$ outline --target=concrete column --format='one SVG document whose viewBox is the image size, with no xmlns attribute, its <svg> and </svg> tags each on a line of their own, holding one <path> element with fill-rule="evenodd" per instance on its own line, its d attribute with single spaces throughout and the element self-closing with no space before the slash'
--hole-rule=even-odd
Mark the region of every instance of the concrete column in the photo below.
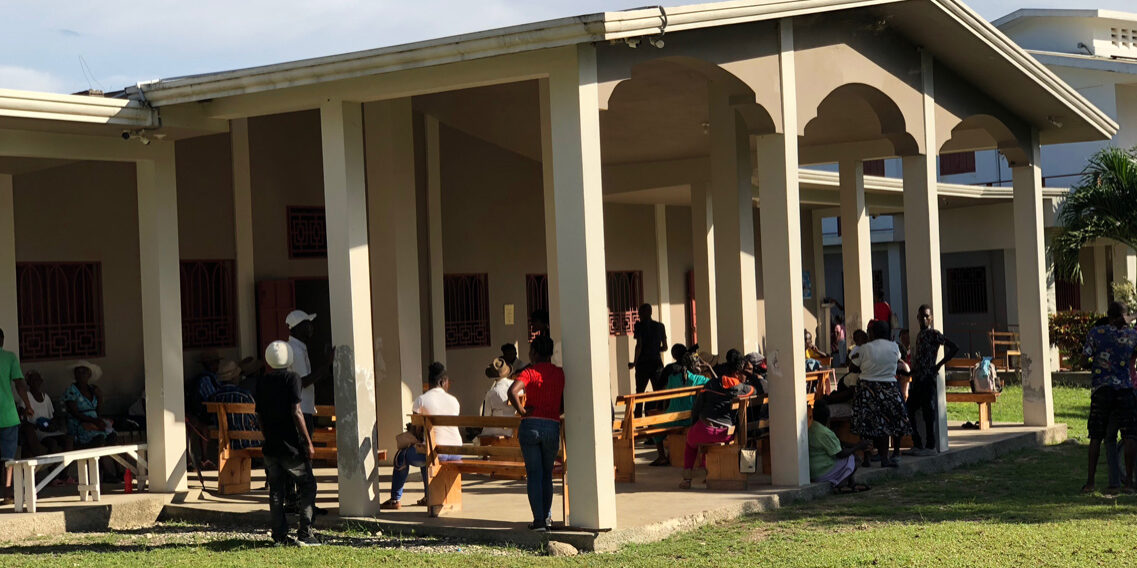
<svg viewBox="0 0 1137 568">
<path fill-rule="evenodd" d="M 939 216 L 937 191 L 938 187 L 936 156 L 939 144 L 936 138 L 933 78 L 932 74 L 933 62 L 930 52 L 922 52 L 923 132 L 923 146 L 929 154 L 903 157 L 903 199 L 909 312 L 914 314 L 920 305 L 927 304 L 933 309 L 934 323 L 943 321 Z M 945 379 L 942 369 L 937 377 L 938 451 L 943 452 L 948 449 Z M 913 318 L 912 341 L 916 340 L 916 323 Z"/>
<path fill-rule="evenodd" d="M 1040 152 L 1037 131 L 1032 131 L 1032 165 L 1012 168 L 1015 242 L 1018 279 L 1018 317 L 1020 333 L 1024 420 L 1025 424 L 1033 426 L 1049 426 L 1054 424 L 1047 304 L 1047 266 L 1045 262 L 1045 246 L 1043 232 L 1043 208 Z"/>
<path fill-rule="evenodd" d="M 419 277 L 419 215 L 415 169 L 413 112 L 410 98 L 368 103 L 364 115 L 364 137 L 367 142 L 366 166 L 367 200 L 366 205 L 370 247 L 371 319 L 374 331 L 375 397 L 378 404 L 378 447 L 389 449 L 389 458 L 393 456 L 394 438 L 403 428 L 415 397 L 422 393 L 423 373 L 422 363 L 421 292 L 424 286 Z"/>
<path fill-rule="evenodd" d="M 799 486 L 809 484 L 806 392 L 805 387 L 804 325 L 802 289 L 802 258 L 801 254 L 796 92 L 792 19 L 780 20 L 780 47 L 781 123 L 784 134 L 772 134 L 758 137 L 758 158 L 762 269 L 767 335 L 768 380 L 770 393 L 770 437 L 772 457 L 772 481 L 774 485 Z"/>
<path fill-rule="evenodd" d="M 897 316 L 901 328 L 912 327 L 906 322 L 910 322 L 908 311 L 905 306 L 902 273 L 903 269 L 900 243 L 892 242 L 887 245 L 887 276 L 889 283 L 889 302 Z"/>
<path fill-rule="evenodd" d="M 819 210 L 813 210 L 810 215 L 812 240 L 814 296 L 819 322 L 816 341 L 823 352 L 831 353 L 838 347 L 831 344 L 830 331 L 832 320 L 832 312 L 828 309 L 822 309 L 822 300 L 829 295 L 826 285 L 826 274 L 824 256 L 824 238 L 822 224 L 824 216 Z"/>
<path fill-rule="evenodd" d="M 614 464 L 612 455 L 606 286 L 598 97 L 595 47 L 581 44 L 567 61 L 558 62 L 549 79 L 549 118 L 553 173 L 553 205 L 558 293 L 550 302 L 559 306 L 563 336 L 563 359 L 568 387 L 564 394 L 566 445 L 569 453 L 566 483 L 570 489 L 570 525 L 590 529 L 610 529 L 616 527 Z"/>
<path fill-rule="evenodd" d="M 440 140 L 439 123 L 434 116 L 426 116 L 425 130 L 427 163 L 429 264 L 430 282 L 431 350 L 432 360 L 446 362 L 444 297 L 443 231 L 442 216 Z"/>
<path fill-rule="evenodd" d="M 19 353 L 18 305 L 16 268 L 14 190 L 13 176 L 8 174 L 0 174 L 0 327 L 5 335 L 3 346 L 10 351 Z"/>
<path fill-rule="evenodd" d="M 710 155 L 712 206 L 715 231 L 714 252 L 716 269 L 718 338 L 724 349 L 737 348 L 745 354 L 759 349 L 753 206 L 753 191 L 750 180 L 749 137 L 744 125 L 729 102 L 728 94 L 720 89 L 719 83 L 711 82 L 710 97 L 710 122 L 711 150 Z"/>
<path fill-rule="evenodd" d="M 1109 281 L 1107 275 L 1107 262 L 1106 245 L 1092 245 L 1093 263 L 1093 276 L 1095 307 L 1096 312 L 1104 314 L 1107 310 L 1109 301 Z"/>
<path fill-rule="evenodd" d="M 1126 282 L 1137 283 L 1137 256 L 1132 248 L 1122 244 L 1115 244 L 1112 251 L 1113 271 L 1113 282 Z"/>
<path fill-rule="evenodd" d="M 839 163 L 841 225 L 842 229 L 841 239 L 843 268 L 845 319 L 849 330 L 864 329 L 873 316 L 873 298 L 870 229 L 869 224 L 870 220 L 865 203 L 863 161 L 847 159 Z"/>
<path fill-rule="evenodd" d="M 153 490 L 163 492 L 183 491 L 186 487 L 186 449 L 180 275 L 180 263 L 174 145 L 162 142 L 159 158 L 137 162 L 137 179 L 143 349 L 145 380 L 149 472 L 149 482 Z"/>
<path fill-rule="evenodd" d="M 551 336 L 556 340 L 562 337 L 560 305 L 551 299 L 559 297 L 559 280 L 557 276 L 558 259 L 557 255 L 554 180 L 554 164 L 549 85 L 549 79 L 538 80 L 539 94 L 542 147 L 543 202 L 544 206 L 547 272 L 548 297 L 550 301 L 548 306 L 550 330 Z M 527 349 L 521 346 L 518 353 L 527 353 Z M 524 314 L 526 323 L 530 314 Z"/>
<path fill-rule="evenodd" d="M 256 297 L 254 263 L 254 231 L 250 146 L 248 118 L 230 120 L 231 155 L 233 182 L 234 214 L 235 269 L 238 335 L 238 346 L 242 357 L 253 356 L 258 358 L 262 356 L 257 340 Z"/>
<path fill-rule="evenodd" d="M 681 338 L 672 327 L 671 314 L 671 298 L 669 276 L 669 265 L 667 235 L 666 204 L 655 204 L 654 209 L 654 215 L 655 240 L 657 271 L 657 291 L 659 300 L 656 315 L 656 319 L 664 325 L 670 339 L 674 343 L 677 338 Z"/>
<path fill-rule="evenodd" d="M 696 333 L 700 347 L 703 352 L 714 354 L 719 353 L 718 343 L 716 278 L 714 244 L 715 240 L 712 197 L 707 184 L 699 182 L 691 185 L 693 250 L 696 320 Z"/>
<path fill-rule="evenodd" d="M 320 108 L 325 202 L 327 215 L 328 261 L 332 340 L 336 350 L 334 365 L 334 387 L 337 416 L 336 434 L 340 455 L 337 464 L 340 514 L 344 516 L 369 516 L 377 513 L 379 504 L 377 450 L 376 399 L 374 385 L 374 354 L 372 350 L 371 292 L 368 230 L 367 187 L 365 170 L 362 104 L 332 99 L 323 103 Z"/>
</svg>

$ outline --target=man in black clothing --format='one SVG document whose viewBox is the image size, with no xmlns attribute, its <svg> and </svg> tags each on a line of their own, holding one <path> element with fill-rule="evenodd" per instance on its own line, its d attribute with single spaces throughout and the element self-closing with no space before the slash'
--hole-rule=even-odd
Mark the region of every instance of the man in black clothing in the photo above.
<svg viewBox="0 0 1137 568">
<path fill-rule="evenodd" d="M 636 393 L 644 393 L 650 381 L 653 391 L 663 390 L 667 379 L 660 374 L 663 365 L 661 353 L 667 350 L 666 332 L 664 325 L 660 322 L 652 320 L 652 305 L 644 303 L 638 310 L 639 320 L 634 327 L 634 337 L 636 341 L 634 367 L 635 371 Z M 635 416 L 640 416 L 642 412 L 641 405 L 637 405 Z"/>
<path fill-rule="evenodd" d="M 272 370 L 260 379 L 256 399 L 256 411 L 264 438 L 263 446 L 264 464 L 269 487 L 272 538 L 276 544 L 308 546 L 317 544 L 311 532 L 315 506 L 316 484 L 312 469 L 311 460 L 314 450 L 301 408 L 301 378 L 295 373 L 287 370 L 293 362 L 293 353 L 287 342 L 275 341 L 266 348 L 266 362 Z M 296 539 L 290 538 L 285 509 L 285 501 L 289 486 L 294 483 L 298 486 L 300 523 Z"/>
</svg>

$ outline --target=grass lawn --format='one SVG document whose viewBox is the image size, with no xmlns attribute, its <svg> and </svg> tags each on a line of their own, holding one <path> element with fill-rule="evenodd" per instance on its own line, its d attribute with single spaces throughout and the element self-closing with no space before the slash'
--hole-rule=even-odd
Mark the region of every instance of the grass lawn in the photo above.
<svg viewBox="0 0 1137 568">
<path fill-rule="evenodd" d="M 382 564 L 449 567 L 506 566 L 825 566 L 1044 567 L 1137 565 L 1137 496 L 1079 495 L 1085 464 L 1085 446 L 1075 442 L 1011 454 L 996 462 L 967 467 L 949 473 L 891 481 L 860 495 L 838 496 L 698 529 L 658 543 L 628 546 L 617 553 L 541 559 L 532 551 L 460 545 L 452 542 L 398 539 L 361 533 L 326 533 L 333 544 L 314 549 L 275 549 L 264 546 L 264 532 L 217 532 L 201 527 L 169 525 L 137 533 L 82 535 L 25 542 L 0 550 L 0 566 L 219 566 L 277 565 L 300 566 L 356 566 Z M 1084 434 L 1085 389 L 1054 389 L 1058 419 L 1071 421 L 1071 432 Z M 996 407 L 995 419 L 1012 421 L 1017 391 L 1008 391 Z M 967 419 L 964 408 L 952 408 L 953 418 Z"/>
<path fill-rule="evenodd" d="M 1089 392 L 1087 388 L 1063 386 L 1053 386 L 1055 421 L 1068 424 L 1068 438 L 1084 442 L 1088 441 L 1086 418 L 1089 411 Z M 992 408 L 993 422 L 1022 422 L 1023 418 L 1021 385 L 1008 385 Z M 948 420 L 978 421 L 978 406 L 973 403 L 949 403 L 948 408 Z"/>
</svg>

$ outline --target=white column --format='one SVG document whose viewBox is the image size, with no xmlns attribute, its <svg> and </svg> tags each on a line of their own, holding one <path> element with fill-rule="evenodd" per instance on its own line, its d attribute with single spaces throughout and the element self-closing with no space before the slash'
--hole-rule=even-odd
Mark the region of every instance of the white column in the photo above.
<svg viewBox="0 0 1137 568">
<path fill-rule="evenodd" d="M 890 291 L 889 302 L 900 323 L 901 328 L 910 327 L 908 323 L 912 321 L 909 317 L 908 311 L 905 307 L 904 298 L 904 291 L 902 281 L 902 269 L 903 271 L 900 243 L 892 242 L 887 245 L 888 278 Z"/>
<path fill-rule="evenodd" d="M 425 131 L 427 162 L 429 263 L 430 285 L 431 348 L 432 360 L 446 363 L 444 296 L 443 229 L 441 194 L 441 167 L 439 121 L 429 114 L 426 118 Z"/>
<path fill-rule="evenodd" d="M 1132 248 L 1122 244 L 1115 244 L 1113 248 L 1113 282 L 1126 282 L 1137 283 L 1137 256 Z"/>
<path fill-rule="evenodd" d="M 230 121 L 231 154 L 233 185 L 236 300 L 237 304 L 238 345 L 241 356 L 262 357 L 257 342 L 256 297 L 254 263 L 254 231 L 250 146 L 248 119 L 243 118 Z"/>
<path fill-rule="evenodd" d="M 559 280 L 557 276 L 558 259 L 557 254 L 554 179 L 554 164 L 549 85 L 549 79 L 539 79 L 539 94 L 542 146 L 543 201 L 544 208 L 548 296 L 550 302 L 548 307 L 550 332 L 552 337 L 557 339 L 562 337 L 560 305 L 551 299 L 559 297 Z M 521 346 L 518 353 L 527 353 L 526 347 Z M 524 321 L 528 321 L 529 314 L 524 314 Z M 524 335 L 528 335 L 527 328 Z"/>
<path fill-rule="evenodd" d="M 137 162 L 137 179 L 143 351 L 144 359 L 149 467 L 149 483 L 154 490 L 164 492 L 183 491 L 186 487 L 186 446 L 181 309 L 180 302 L 180 262 L 174 144 L 162 143 L 158 158 Z"/>
<path fill-rule="evenodd" d="M 870 220 L 865 203 L 863 161 L 845 158 L 839 164 L 841 225 L 842 229 L 841 241 L 843 269 L 845 317 L 847 330 L 865 329 L 873 314 L 872 266 L 871 261 Z"/>
<path fill-rule="evenodd" d="M 332 340 L 336 350 L 333 381 L 337 412 L 336 437 L 340 454 L 337 462 L 339 506 L 341 516 L 370 516 L 378 511 L 379 498 L 376 450 L 382 444 L 377 440 L 376 399 L 374 385 L 374 356 L 372 347 L 371 294 L 366 177 L 365 173 L 362 104 L 332 99 L 320 106 L 325 201 L 327 218 L 328 264 Z"/>
<path fill-rule="evenodd" d="M 813 210 L 810 215 L 811 223 L 811 238 L 814 264 L 814 296 L 819 322 L 816 341 L 823 352 L 830 353 L 837 349 L 836 345 L 831 344 L 830 332 L 832 320 L 832 311 L 822 308 L 822 301 L 828 294 L 826 283 L 826 274 L 824 256 L 824 238 L 822 224 L 824 215 L 818 210 Z"/>
<path fill-rule="evenodd" d="M 806 392 L 805 383 L 804 329 L 798 169 L 797 108 L 792 19 L 780 19 L 780 48 L 781 122 L 784 134 L 773 134 L 758 137 L 758 159 L 762 265 L 767 335 L 768 380 L 770 392 L 770 433 L 772 465 L 772 481 L 774 485 L 801 486 L 809 483 Z"/>
<path fill-rule="evenodd" d="M 681 335 L 676 335 L 676 330 L 672 328 L 671 313 L 670 274 L 669 267 L 667 221 L 666 216 L 666 205 L 657 203 L 654 207 L 655 247 L 656 251 L 657 275 L 657 285 L 658 303 L 656 319 L 665 326 L 669 338 L 673 343 L 677 341 L 681 342 Z"/>
<path fill-rule="evenodd" d="M 717 308 L 718 338 L 724 349 L 737 348 L 745 354 L 759 349 L 753 210 L 753 191 L 750 179 L 749 137 L 743 123 L 729 102 L 729 96 L 712 80 L 710 91 L 710 125 L 711 147 L 710 155 L 712 206 L 715 234 L 714 249 L 717 290 Z"/>
<path fill-rule="evenodd" d="M 374 332 L 375 374 L 375 395 L 378 406 L 378 447 L 388 449 L 388 459 L 394 456 L 394 437 L 403 430 L 415 397 L 422 393 L 423 374 L 422 353 L 421 291 L 424 285 L 419 278 L 419 210 L 415 172 L 413 109 L 409 98 L 368 103 L 364 117 L 364 130 L 367 143 L 366 173 L 371 272 L 371 315 Z"/>
<path fill-rule="evenodd" d="M 18 312 L 15 236 L 14 183 L 13 176 L 9 174 L 0 174 L 0 329 L 6 334 L 2 346 L 12 352 L 19 353 Z"/>
<path fill-rule="evenodd" d="M 1032 164 L 1012 168 L 1014 221 L 1018 292 L 1018 311 L 1023 389 L 1024 423 L 1033 426 L 1049 426 L 1054 424 L 1047 303 L 1047 268 L 1044 257 L 1045 247 L 1043 232 L 1043 209 L 1040 152 L 1037 131 L 1032 131 Z"/>
<path fill-rule="evenodd" d="M 903 157 L 903 199 L 909 312 L 915 314 L 919 305 L 930 305 L 936 322 L 943 322 L 939 216 L 937 192 L 938 188 L 936 156 L 939 146 L 935 134 L 933 73 L 933 60 L 931 54 L 925 51 L 922 55 L 923 127 L 923 141 L 927 154 Z M 948 450 L 945 379 L 943 370 L 937 375 L 938 451 L 943 452 Z M 913 328 L 911 332 L 913 343 L 917 333 L 916 322 L 912 320 Z"/>
<path fill-rule="evenodd" d="M 553 176 L 556 264 L 559 293 L 551 302 L 559 305 L 563 338 L 563 357 L 567 383 L 572 386 L 564 391 L 566 444 L 569 453 L 566 483 L 570 489 L 570 522 L 572 526 L 590 529 L 610 529 L 616 526 L 614 471 L 611 437 L 611 409 L 609 378 L 607 310 L 598 96 L 596 81 L 596 51 L 591 45 L 580 45 L 569 59 L 556 67 L 549 77 L 549 105 Z"/>
<path fill-rule="evenodd" d="M 701 351 L 712 354 L 718 354 L 717 297 L 714 245 L 715 240 L 714 223 L 712 215 L 713 201 L 708 185 L 703 182 L 691 184 L 692 222 L 695 300 L 696 333 Z"/>
<path fill-rule="evenodd" d="M 1106 245 L 1098 244 L 1092 246 L 1093 262 L 1093 276 L 1095 307 L 1096 311 L 1103 314 L 1107 311 L 1109 300 L 1109 283 L 1106 270 L 1107 264 Z"/>
</svg>

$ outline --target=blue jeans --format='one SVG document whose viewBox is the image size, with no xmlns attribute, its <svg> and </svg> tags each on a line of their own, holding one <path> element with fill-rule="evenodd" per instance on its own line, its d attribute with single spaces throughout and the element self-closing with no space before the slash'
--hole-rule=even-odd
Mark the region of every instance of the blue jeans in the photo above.
<svg viewBox="0 0 1137 568">
<path fill-rule="evenodd" d="M 413 445 L 395 453 L 393 461 L 391 500 L 400 501 L 402 497 L 405 484 L 410 472 L 410 467 L 416 467 L 420 469 L 424 485 L 424 496 L 428 487 L 427 484 L 426 456 L 418 452 Z M 456 461 L 461 461 L 461 455 L 440 455 L 439 460 L 443 462 Z"/>
<path fill-rule="evenodd" d="M 526 418 L 521 420 L 517 435 L 526 468 L 528 498 L 535 525 L 543 525 L 550 516 L 553 497 L 553 468 L 559 450 L 560 432 L 560 422 L 534 418 Z"/>
</svg>

